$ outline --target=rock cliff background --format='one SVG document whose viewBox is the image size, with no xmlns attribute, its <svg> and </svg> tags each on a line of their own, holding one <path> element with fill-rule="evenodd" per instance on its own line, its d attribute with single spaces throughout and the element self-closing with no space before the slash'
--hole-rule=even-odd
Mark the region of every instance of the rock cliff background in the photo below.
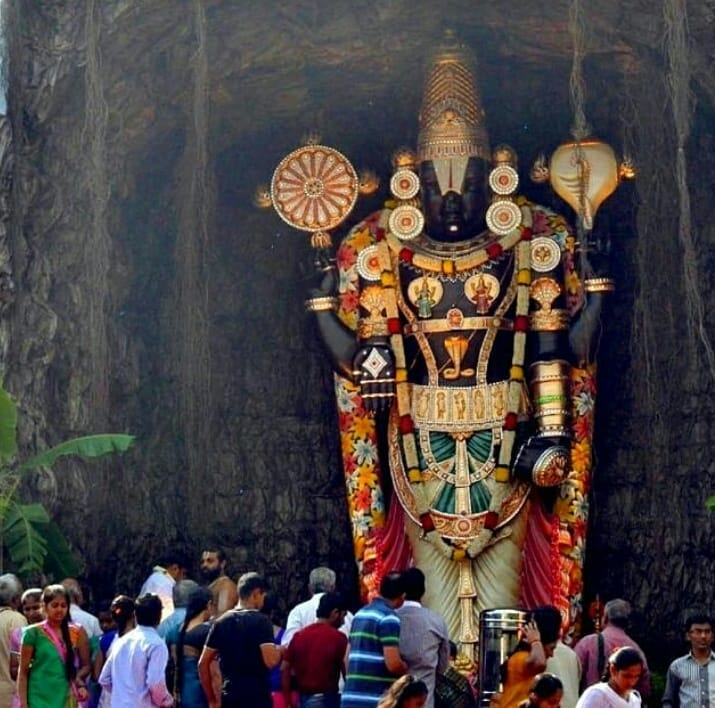
<svg viewBox="0 0 715 708">
<path fill-rule="evenodd" d="M 43 498 L 76 550 L 96 597 L 135 590 L 167 547 L 196 556 L 204 545 L 226 547 L 234 573 L 261 568 L 279 590 L 283 608 L 304 597 L 307 571 L 319 562 L 336 568 L 345 587 L 357 592 L 337 442 L 331 373 L 302 302 L 311 278 L 308 240 L 251 203 L 254 190 L 309 129 L 318 131 L 358 166 L 376 169 L 386 185 L 393 148 L 415 143 L 424 56 L 450 26 L 477 52 L 491 140 L 515 146 L 525 176 L 535 156 L 568 138 L 573 115 L 568 96 L 573 41 L 568 31 L 569 4 L 561 0 L 445 0 L 300 0 L 253 3 L 213 0 L 3 0 L 8 113 L 2 124 L 0 252 L 0 348 L 6 386 L 20 402 L 23 448 L 39 449 L 74 435 L 105 431 L 132 432 L 140 438 L 133 454 L 97 465 L 67 462 L 28 481 L 28 492 Z M 619 287 L 605 318 L 601 345 L 596 474 L 587 557 L 587 598 L 627 596 L 638 610 L 633 631 L 661 664 L 681 649 L 680 624 L 686 607 L 712 608 L 715 555 L 705 498 L 715 490 L 714 378 L 701 339 L 713 338 L 714 317 L 706 310 L 701 333 L 691 323 L 693 285 L 708 306 L 715 286 L 713 137 L 715 1 L 603 1 L 585 4 L 587 114 L 596 134 L 635 157 L 640 172 L 635 185 L 624 185 L 598 217 L 614 234 L 614 271 Z M 694 251 L 680 233 L 676 169 L 679 145 L 668 78 L 666 5 L 688 14 L 689 124 L 684 136 Z M 387 194 L 359 202 L 355 215 L 366 216 Z"/>
</svg>

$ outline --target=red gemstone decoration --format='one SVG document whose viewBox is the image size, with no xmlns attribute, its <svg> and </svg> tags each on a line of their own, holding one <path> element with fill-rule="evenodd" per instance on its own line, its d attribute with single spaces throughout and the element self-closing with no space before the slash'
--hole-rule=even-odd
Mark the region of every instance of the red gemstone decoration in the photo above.
<svg viewBox="0 0 715 708">
<path fill-rule="evenodd" d="M 486 250 L 487 254 L 490 259 L 495 259 L 502 255 L 503 251 L 503 247 L 498 243 L 492 243 Z"/>
<path fill-rule="evenodd" d="M 429 512 L 424 514 L 420 515 L 419 519 L 422 527 L 427 534 L 435 529 L 434 522 Z"/>
<path fill-rule="evenodd" d="M 406 435 L 410 434 L 414 432 L 414 424 L 412 419 L 410 415 L 402 415 L 399 420 L 399 430 L 402 435 Z"/>
<path fill-rule="evenodd" d="M 514 330 L 517 332 L 528 332 L 529 321 L 528 317 L 524 315 L 517 315 L 514 322 Z"/>
<path fill-rule="evenodd" d="M 484 527 L 489 530 L 494 530 L 498 524 L 499 518 L 498 513 L 493 511 L 489 511 L 485 516 L 485 520 Z"/>
</svg>

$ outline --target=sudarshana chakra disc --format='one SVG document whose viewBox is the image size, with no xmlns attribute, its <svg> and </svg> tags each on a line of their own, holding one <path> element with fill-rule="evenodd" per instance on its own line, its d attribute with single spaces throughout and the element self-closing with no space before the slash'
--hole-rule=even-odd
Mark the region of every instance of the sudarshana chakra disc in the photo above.
<svg viewBox="0 0 715 708">
<path fill-rule="evenodd" d="M 286 156 L 279 164 L 274 173 L 271 184 L 271 195 L 276 211 L 285 222 L 297 229 L 305 231 L 327 230 L 336 227 L 345 219 L 352 209 L 358 196 L 358 177 L 351 163 L 338 151 L 322 145 L 309 145 L 298 149 Z"/>
</svg>

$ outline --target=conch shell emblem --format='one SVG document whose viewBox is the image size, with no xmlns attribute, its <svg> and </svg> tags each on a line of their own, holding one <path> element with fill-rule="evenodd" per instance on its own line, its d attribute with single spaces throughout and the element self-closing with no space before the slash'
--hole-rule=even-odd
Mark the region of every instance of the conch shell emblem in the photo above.
<svg viewBox="0 0 715 708">
<path fill-rule="evenodd" d="M 613 193 L 618 185 L 619 179 L 618 163 L 613 150 L 607 143 L 594 139 L 589 139 L 579 142 L 567 142 L 558 147 L 551 157 L 550 170 L 550 178 L 552 186 L 558 195 L 566 201 L 576 212 L 582 220 L 585 228 L 591 230 L 596 212 L 605 199 Z"/>
</svg>

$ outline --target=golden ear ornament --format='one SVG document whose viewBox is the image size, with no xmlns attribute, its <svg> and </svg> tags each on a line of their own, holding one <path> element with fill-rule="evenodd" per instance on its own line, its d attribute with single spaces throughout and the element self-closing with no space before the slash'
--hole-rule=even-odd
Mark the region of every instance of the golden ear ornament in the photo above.
<svg viewBox="0 0 715 708">
<path fill-rule="evenodd" d="M 392 164 L 395 169 L 406 168 L 414 168 L 417 163 L 417 156 L 415 152 L 412 148 L 405 146 L 401 146 L 395 150 L 392 156 Z"/>
<path fill-rule="evenodd" d="M 334 228 L 340 224 L 352 210 L 358 197 L 359 183 L 357 174 L 353 166 L 343 154 L 332 148 L 320 145 L 307 145 L 292 152 L 281 161 L 274 172 L 271 184 L 271 197 L 274 208 L 282 220 L 298 230 L 313 232 L 324 231 Z"/>
<path fill-rule="evenodd" d="M 400 205 L 394 209 L 390 215 L 388 223 L 390 231 L 398 238 L 403 241 L 410 241 L 414 239 L 422 233 L 425 221 L 422 212 L 416 207 L 409 205 Z"/>
<path fill-rule="evenodd" d="M 507 199 L 499 199 L 490 205 L 486 214 L 486 223 L 489 228 L 494 234 L 501 235 L 506 235 L 521 225 L 522 219 L 522 212 L 518 205 Z"/>
<path fill-rule="evenodd" d="M 271 195 L 270 188 L 267 184 L 260 184 L 256 189 L 254 193 L 253 202 L 256 207 L 263 209 L 269 208 L 273 206 Z"/>
<path fill-rule="evenodd" d="M 418 194 L 420 187 L 419 178 L 415 172 L 410 169 L 403 168 L 396 171 L 393 175 L 390 182 L 390 188 L 391 192 L 396 199 L 403 200 L 408 200 L 413 198 Z"/>
<path fill-rule="evenodd" d="M 365 169 L 360 171 L 359 176 L 358 187 L 360 195 L 370 195 L 375 193 L 379 189 L 380 183 L 379 177 L 375 171 L 370 169 Z"/>
<path fill-rule="evenodd" d="M 512 166 L 505 164 L 500 164 L 492 170 L 489 175 L 489 186 L 494 193 L 501 196 L 508 196 L 512 194 L 517 190 L 519 182 L 519 177 L 517 172 Z"/>
</svg>

